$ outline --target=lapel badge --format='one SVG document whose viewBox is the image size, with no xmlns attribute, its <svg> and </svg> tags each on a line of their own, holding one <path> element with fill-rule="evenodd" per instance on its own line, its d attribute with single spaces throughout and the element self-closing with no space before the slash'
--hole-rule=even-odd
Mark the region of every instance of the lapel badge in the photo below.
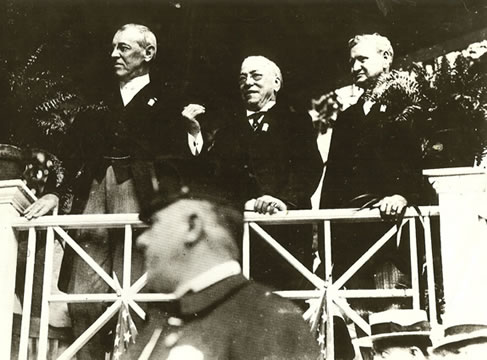
<svg viewBox="0 0 487 360">
<path fill-rule="evenodd" d="M 262 127 L 262 131 L 265 132 L 267 132 L 269 128 L 269 124 L 268 123 L 264 123 Z"/>
<path fill-rule="evenodd" d="M 152 107 L 157 101 L 157 98 L 153 97 L 154 98 L 150 98 L 147 104 Z"/>
<path fill-rule="evenodd" d="M 380 112 L 386 112 L 387 106 L 384 104 L 383 103 L 380 107 Z"/>
</svg>

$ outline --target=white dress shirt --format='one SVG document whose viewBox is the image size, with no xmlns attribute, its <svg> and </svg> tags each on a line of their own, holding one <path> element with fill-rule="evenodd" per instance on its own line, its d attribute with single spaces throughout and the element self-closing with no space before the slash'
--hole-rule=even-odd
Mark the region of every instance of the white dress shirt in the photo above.
<svg viewBox="0 0 487 360">
<path fill-rule="evenodd" d="M 276 103 L 276 101 L 270 101 L 262 107 L 263 108 L 257 111 L 246 110 L 246 112 L 247 118 L 248 118 L 252 115 L 258 112 L 266 112 L 270 110 Z M 261 123 L 264 116 L 264 114 L 263 114 L 257 119 L 257 123 L 260 124 Z M 252 119 L 248 119 L 249 123 L 252 127 L 253 126 L 253 122 Z"/>
<path fill-rule="evenodd" d="M 143 75 L 139 76 L 132 79 L 120 87 L 120 91 L 122 99 L 124 106 L 128 104 L 140 90 L 150 83 L 150 78 L 148 73 Z"/>
<path fill-rule="evenodd" d="M 196 136 L 192 136 L 192 135 L 188 133 L 188 143 L 191 150 L 192 154 L 196 156 L 200 154 L 203 146 L 203 138 L 200 131 Z M 266 112 L 272 108 L 276 103 L 276 101 L 269 101 L 263 108 L 257 111 L 246 110 L 246 115 L 248 117 L 257 112 Z M 264 114 L 256 121 L 260 124 L 262 121 Z M 253 127 L 253 121 L 249 118 L 249 124 Z"/>
<path fill-rule="evenodd" d="M 372 107 L 375 103 L 374 101 L 368 100 L 363 103 L 363 110 L 365 115 L 368 115 Z"/>
<path fill-rule="evenodd" d="M 189 133 L 188 134 L 188 144 L 190 148 L 192 154 L 196 156 L 200 154 L 202 150 L 203 144 L 203 138 L 201 132 L 198 133 L 198 134 L 194 136 Z"/>
<path fill-rule="evenodd" d="M 145 74 L 134 78 L 120 87 L 120 92 L 124 106 L 126 106 L 135 96 L 140 90 L 150 83 L 150 78 L 149 74 Z M 188 133 L 188 145 L 193 155 L 197 155 L 201 152 L 203 145 L 203 140 L 201 132 L 194 136 Z"/>
</svg>

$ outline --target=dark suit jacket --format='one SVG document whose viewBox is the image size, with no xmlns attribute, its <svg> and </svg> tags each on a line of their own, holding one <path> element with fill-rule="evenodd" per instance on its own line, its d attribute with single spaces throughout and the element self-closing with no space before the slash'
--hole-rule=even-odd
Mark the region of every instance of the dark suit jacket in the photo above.
<svg viewBox="0 0 487 360">
<path fill-rule="evenodd" d="M 421 194 L 421 149 L 411 124 L 390 121 L 387 111 L 381 113 L 381 105 L 375 104 L 367 116 L 363 113 L 362 102 L 349 108 L 340 115 L 334 126 L 325 176 L 322 189 L 320 208 L 349 208 L 360 207 L 372 198 L 381 198 L 395 194 L 403 195 L 410 204 L 418 204 Z M 377 241 L 393 223 L 368 223 L 346 224 L 335 224 L 332 230 L 333 240 L 334 272 L 339 274 L 344 271 L 376 241 Z M 407 267 L 407 253 L 403 253 L 402 249 L 398 252 L 394 241 L 389 243 L 379 255 L 374 257 L 367 265 L 368 271 L 374 271 L 375 261 L 379 264 L 390 259 L 403 268 Z M 403 236 L 408 232 L 405 228 Z M 360 197 L 366 194 L 371 196 Z"/>
<path fill-rule="evenodd" d="M 418 140 L 411 124 L 394 122 L 387 119 L 388 113 L 380 111 L 380 105 L 375 104 L 367 116 L 363 113 L 362 103 L 350 107 L 339 116 L 333 131 L 326 172 L 322 189 L 321 202 L 321 208 L 336 208 L 359 207 L 367 200 L 351 201 L 359 196 L 367 193 L 379 198 L 395 194 L 399 194 L 405 197 L 409 203 L 418 203 L 421 186 L 421 151 Z"/>
<path fill-rule="evenodd" d="M 186 295 L 181 299 L 179 311 L 164 312 L 162 305 L 151 313 L 148 323 L 141 331 L 136 343 L 129 346 L 129 350 L 124 359 L 137 359 L 154 333 L 155 328 L 162 328 L 162 332 L 149 359 L 167 359 L 170 354 L 175 358 L 178 353 L 181 359 L 200 359 L 196 354 L 202 354 L 205 360 L 218 359 L 251 359 L 255 360 L 264 359 L 316 359 L 319 353 L 317 342 L 313 338 L 307 325 L 302 318 L 300 311 L 291 302 L 270 293 L 268 288 L 246 280 L 240 274 L 223 280 L 200 292 Z M 167 321 L 171 317 L 176 317 L 182 320 L 180 325 L 173 321 Z"/>
<path fill-rule="evenodd" d="M 317 185 L 322 171 L 322 162 L 316 144 L 316 136 L 312 127 L 311 119 L 305 114 L 299 114 L 291 111 L 286 105 L 278 103 L 266 113 L 257 131 L 253 131 L 243 111 L 216 134 L 214 148 L 210 150 L 211 159 L 217 164 L 216 176 L 218 180 L 224 188 L 242 204 L 249 199 L 267 194 L 278 198 L 286 202 L 289 208 L 310 208 L 310 198 Z"/>
<path fill-rule="evenodd" d="M 102 111 L 87 111 L 79 115 L 73 124 L 67 137 L 63 158 L 66 168 L 65 180 L 58 192 L 65 191 L 68 187 L 72 188 L 75 196 L 72 213 L 82 211 L 87 200 L 90 186 L 94 178 L 103 178 L 108 164 L 103 156 L 129 156 L 130 172 L 134 179 L 138 198 L 141 203 L 145 203 L 151 199 L 153 191 L 152 179 L 153 173 L 153 160 L 162 155 L 169 157 L 190 157 L 191 153 L 187 144 L 187 135 L 177 110 L 173 104 L 172 99 L 166 94 L 162 93 L 155 84 L 151 82 L 138 92 L 128 105 L 124 107 L 118 89 L 105 100 L 106 109 Z"/>
</svg>

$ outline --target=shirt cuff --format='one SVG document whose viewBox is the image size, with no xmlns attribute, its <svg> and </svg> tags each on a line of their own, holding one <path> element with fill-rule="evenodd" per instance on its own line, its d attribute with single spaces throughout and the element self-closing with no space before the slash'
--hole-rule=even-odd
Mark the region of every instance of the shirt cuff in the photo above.
<svg viewBox="0 0 487 360">
<path fill-rule="evenodd" d="M 203 146 L 203 140 L 202 133 L 200 132 L 195 136 L 194 136 L 188 133 L 188 144 L 192 154 L 196 156 L 200 154 L 202 150 Z"/>
</svg>

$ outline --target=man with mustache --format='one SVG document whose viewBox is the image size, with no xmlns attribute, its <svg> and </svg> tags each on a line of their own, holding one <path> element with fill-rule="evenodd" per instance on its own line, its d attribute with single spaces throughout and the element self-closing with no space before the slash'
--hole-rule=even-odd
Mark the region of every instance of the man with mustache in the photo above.
<svg viewBox="0 0 487 360">
<path fill-rule="evenodd" d="M 239 87 L 243 106 L 237 112 L 216 134 L 214 143 L 203 147 L 202 155 L 208 149 L 206 156 L 214 166 L 215 177 L 213 181 L 226 191 L 227 196 L 248 210 L 268 214 L 294 209 L 307 209 L 311 208 L 310 197 L 316 188 L 322 169 L 322 162 L 317 148 L 316 139 L 311 120 L 307 114 L 294 111 L 284 100 L 278 100 L 278 94 L 282 88 L 283 80 L 281 71 L 275 62 L 263 56 L 249 56 L 242 61 L 239 79 Z M 251 246 L 251 274 L 253 278 L 280 289 L 295 289 L 303 287 L 303 277 L 272 249 L 263 243 L 262 239 L 252 237 Z M 268 229 L 282 245 L 303 263 L 310 266 L 311 262 L 311 227 L 307 225 Z M 205 112 L 205 107 L 192 103 L 184 109 L 182 115 L 191 123 L 195 124 L 192 128 L 199 128 L 197 117 Z"/>
</svg>

